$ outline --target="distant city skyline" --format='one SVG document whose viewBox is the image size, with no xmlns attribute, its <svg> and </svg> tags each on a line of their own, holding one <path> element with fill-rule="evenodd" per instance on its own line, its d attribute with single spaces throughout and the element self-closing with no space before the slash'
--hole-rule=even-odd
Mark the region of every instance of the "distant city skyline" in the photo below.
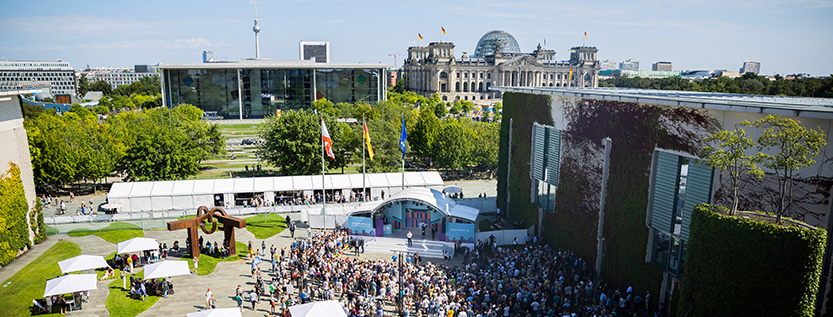
<svg viewBox="0 0 833 317">
<path fill-rule="evenodd" d="M 712 69 L 737 70 L 747 61 L 760 61 L 762 75 L 806 73 L 816 76 L 833 74 L 833 61 L 828 56 L 833 49 L 833 0 L 764 0 L 760 1 L 654 0 L 639 3 L 607 1 L 588 4 L 571 1 L 423 1 L 411 2 L 316 0 L 302 1 L 262 1 L 257 2 L 261 57 L 276 60 L 297 60 L 299 41 L 329 41 L 333 63 L 385 63 L 393 67 L 395 61 L 388 54 L 405 54 L 409 46 L 426 46 L 431 42 L 454 42 L 457 58 L 465 52 L 472 56 L 478 39 L 489 30 L 505 30 L 516 38 L 523 52 L 532 52 L 539 43 L 557 52 L 555 59 L 567 60 L 570 47 L 584 45 L 597 47 L 599 60 L 673 61 L 675 70 Z M 78 70 L 90 66 L 130 67 L 136 64 L 181 63 L 200 63 L 203 50 L 213 50 L 216 60 L 236 60 L 255 57 L 255 41 L 253 31 L 254 1 L 152 1 L 115 3 L 107 1 L 68 2 L 46 0 L 33 3 L 7 2 L 0 13 L 0 60 L 64 60 Z M 399 56 L 396 65 L 402 65 L 403 56 Z"/>
</svg>

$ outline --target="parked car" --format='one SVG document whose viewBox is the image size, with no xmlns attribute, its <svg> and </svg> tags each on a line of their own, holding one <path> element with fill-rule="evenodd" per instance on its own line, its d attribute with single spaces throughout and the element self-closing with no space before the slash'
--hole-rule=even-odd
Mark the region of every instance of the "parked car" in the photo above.
<svg viewBox="0 0 833 317">
<path fill-rule="evenodd" d="M 241 143 L 241 145 L 253 145 L 256 143 L 252 140 L 248 139 L 243 139 Z"/>
</svg>

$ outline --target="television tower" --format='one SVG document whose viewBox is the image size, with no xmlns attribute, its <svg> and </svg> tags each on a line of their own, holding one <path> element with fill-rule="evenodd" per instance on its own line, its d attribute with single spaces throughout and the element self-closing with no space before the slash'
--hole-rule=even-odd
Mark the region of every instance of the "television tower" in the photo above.
<svg viewBox="0 0 833 317">
<path fill-rule="evenodd" d="M 252 29 L 255 34 L 256 50 L 256 59 L 260 59 L 259 48 L 259 41 L 258 34 L 260 31 L 260 27 L 258 26 L 257 11 L 257 3 L 255 0 L 255 14 L 254 25 Z"/>
</svg>

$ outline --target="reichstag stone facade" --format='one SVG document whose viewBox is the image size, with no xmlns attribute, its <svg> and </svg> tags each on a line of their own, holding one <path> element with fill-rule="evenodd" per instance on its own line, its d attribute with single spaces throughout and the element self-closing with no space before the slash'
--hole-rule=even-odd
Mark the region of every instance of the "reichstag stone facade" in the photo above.
<svg viewBox="0 0 833 317">
<path fill-rule="evenodd" d="M 501 100 L 501 92 L 489 90 L 494 86 L 551 87 L 597 87 L 600 64 L 597 57 L 597 47 L 574 46 L 570 51 L 570 60 L 555 61 L 556 51 L 543 49 L 540 44 L 533 53 L 522 53 L 513 35 L 501 30 L 487 32 L 480 40 L 472 57 L 462 54 L 461 58 L 455 58 L 454 51 L 455 44 L 448 42 L 432 42 L 426 47 L 410 47 L 404 66 L 406 77 L 406 90 L 428 97 L 437 92 L 443 101 L 467 100 L 477 104 L 490 104 Z M 572 79 L 569 73 L 573 70 Z"/>
</svg>

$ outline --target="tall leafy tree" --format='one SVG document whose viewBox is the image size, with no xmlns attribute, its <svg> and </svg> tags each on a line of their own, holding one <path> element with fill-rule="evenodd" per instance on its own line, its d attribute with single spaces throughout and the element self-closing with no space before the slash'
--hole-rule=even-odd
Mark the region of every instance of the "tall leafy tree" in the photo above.
<svg viewBox="0 0 833 317">
<path fill-rule="evenodd" d="M 820 149 L 826 145 L 826 135 L 820 127 L 816 130 L 805 128 L 799 125 L 800 122 L 787 118 L 783 118 L 779 115 L 770 115 L 751 123 L 745 121 L 744 124 L 766 129 L 757 141 L 760 150 L 771 149 L 778 151 L 776 154 L 758 153 L 755 159 L 766 167 L 775 171 L 778 178 L 779 190 L 777 220 L 780 224 L 782 217 L 793 201 L 793 173 L 801 167 L 807 167 L 817 163 L 813 157 L 819 155 Z"/>
<path fill-rule="evenodd" d="M 199 172 L 199 166 L 188 136 L 170 127 L 160 127 L 158 128 L 145 128 L 143 137 L 137 139 L 135 143 L 127 150 L 121 162 L 121 169 L 126 172 L 128 181 L 156 181 L 181 179 L 195 175 Z"/>
<path fill-rule="evenodd" d="M 409 143 L 416 154 L 423 157 L 430 157 L 437 137 L 440 131 L 441 126 L 441 122 L 436 116 L 432 108 L 434 107 L 424 107 L 419 110 L 414 126 L 413 124 L 413 134 L 408 138 Z"/>
<path fill-rule="evenodd" d="M 745 132 L 742 128 L 737 127 L 731 131 L 726 130 L 720 131 L 705 138 L 704 141 L 711 145 L 704 146 L 700 154 L 708 165 L 712 167 L 721 169 L 721 173 L 727 173 L 730 179 L 733 201 L 730 211 L 731 216 L 737 211 L 739 200 L 740 181 L 743 174 L 748 174 L 761 179 L 764 175 L 763 171 L 755 164 L 755 155 L 751 155 L 747 154 L 747 150 L 756 146 L 752 138 L 747 136 Z"/>
<path fill-rule="evenodd" d="M 321 117 L 308 110 L 286 112 L 280 116 L 270 116 L 262 123 L 260 132 L 265 142 L 258 147 L 258 154 L 268 163 L 279 168 L 284 175 L 313 175 L 321 172 L 322 147 L 321 130 Z M 338 123 L 335 119 L 329 116 L 323 116 L 333 142 L 333 151 L 337 156 L 343 144 L 342 123 Z M 327 168 L 336 168 L 339 164 L 327 156 L 325 161 Z"/>
</svg>

